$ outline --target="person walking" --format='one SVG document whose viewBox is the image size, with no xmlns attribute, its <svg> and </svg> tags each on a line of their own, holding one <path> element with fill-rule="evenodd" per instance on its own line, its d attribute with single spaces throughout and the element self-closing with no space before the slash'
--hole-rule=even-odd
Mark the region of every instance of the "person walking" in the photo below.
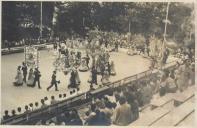
<svg viewBox="0 0 197 128">
<path fill-rule="evenodd" d="M 33 86 L 35 87 L 37 81 L 38 85 L 38 88 L 41 89 L 40 83 L 40 79 L 41 75 L 39 70 L 37 69 L 39 68 L 35 68 L 34 74 L 35 78 L 34 76 L 34 81 Z"/>
<path fill-rule="evenodd" d="M 49 90 L 49 89 L 55 85 L 55 91 L 58 91 L 57 84 L 58 81 L 56 79 L 56 71 L 53 71 L 52 80 L 51 79 L 51 84 L 47 89 L 48 92 Z"/>
</svg>

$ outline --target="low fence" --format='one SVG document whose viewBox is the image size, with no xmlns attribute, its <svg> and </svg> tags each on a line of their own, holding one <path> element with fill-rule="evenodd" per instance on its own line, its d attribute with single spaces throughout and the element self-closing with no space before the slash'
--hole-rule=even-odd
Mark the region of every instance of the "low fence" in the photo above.
<svg viewBox="0 0 197 128">
<path fill-rule="evenodd" d="M 8 125 L 32 125 L 39 121 L 40 120 L 47 120 L 52 118 L 60 114 L 65 111 L 67 111 L 73 108 L 78 108 L 78 107 L 88 103 L 91 103 L 92 99 L 105 94 L 111 90 L 123 86 L 127 86 L 130 82 L 131 84 L 137 80 L 139 80 L 148 77 L 153 77 L 158 74 L 158 71 L 160 70 L 155 69 L 153 70 L 148 70 L 138 74 L 128 77 L 125 78 L 121 80 L 119 80 L 104 86 L 92 91 L 88 91 L 80 94 L 74 97 L 70 97 L 70 98 L 64 100 L 52 105 L 46 106 L 48 107 L 38 109 L 33 111 L 29 113 L 24 113 L 15 117 L 11 118 L 7 120 L 3 120 L 1 123 L 1 124 Z M 176 61 L 169 63 L 164 66 L 163 69 L 170 69 L 176 66 Z"/>
</svg>

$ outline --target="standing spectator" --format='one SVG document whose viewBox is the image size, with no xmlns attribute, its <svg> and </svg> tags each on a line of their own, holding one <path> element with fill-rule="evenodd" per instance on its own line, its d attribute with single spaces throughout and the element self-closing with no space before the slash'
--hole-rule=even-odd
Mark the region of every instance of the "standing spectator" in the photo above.
<svg viewBox="0 0 197 128">
<path fill-rule="evenodd" d="M 23 80 L 26 84 L 27 71 L 28 70 L 25 62 L 23 62 L 22 65 L 23 76 Z"/>
<path fill-rule="evenodd" d="M 130 124 L 132 120 L 131 115 L 132 117 L 131 113 L 131 109 L 130 105 L 126 103 L 126 98 L 122 96 L 121 98 L 120 96 L 119 104 L 120 102 L 120 106 L 116 108 L 115 113 L 115 115 L 113 123 L 116 125 L 122 126 L 126 126 Z"/>
<path fill-rule="evenodd" d="M 86 64 L 89 70 L 89 64 L 90 58 L 88 54 L 87 53 L 85 58 L 86 60 Z"/>
<path fill-rule="evenodd" d="M 39 70 L 37 69 L 39 68 L 35 68 L 34 75 L 35 76 L 33 85 L 34 85 L 35 88 L 36 82 L 38 82 L 38 88 L 41 89 L 40 83 L 40 79 L 41 75 Z"/>
</svg>

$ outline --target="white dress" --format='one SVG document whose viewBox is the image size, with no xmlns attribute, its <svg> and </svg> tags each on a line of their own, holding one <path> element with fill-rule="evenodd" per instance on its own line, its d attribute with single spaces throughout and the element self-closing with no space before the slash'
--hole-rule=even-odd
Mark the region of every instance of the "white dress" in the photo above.
<svg viewBox="0 0 197 128">
<path fill-rule="evenodd" d="M 17 75 L 16 75 L 14 84 L 15 86 L 19 86 L 23 84 L 23 79 L 22 72 L 19 70 L 17 70 Z"/>
<path fill-rule="evenodd" d="M 30 70 L 27 83 L 28 86 L 33 86 L 34 79 L 35 77 L 32 70 L 32 72 L 31 72 Z"/>
</svg>

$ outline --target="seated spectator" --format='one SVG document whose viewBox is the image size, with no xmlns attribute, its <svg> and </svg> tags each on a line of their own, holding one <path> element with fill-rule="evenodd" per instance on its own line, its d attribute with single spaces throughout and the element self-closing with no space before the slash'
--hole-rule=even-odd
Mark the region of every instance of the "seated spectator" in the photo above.
<svg viewBox="0 0 197 128">
<path fill-rule="evenodd" d="M 14 110 L 12 110 L 12 117 L 18 116 L 16 114 L 16 111 Z"/>
<path fill-rule="evenodd" d="M 131 104 L 131 108 L 133 116 L 131 117 L 133 117 L 133 121 L 134 121 L 139 118 L 139 104 L 137 100 L 138 99 L 134 99 L 133 103 Z"/>
<path fill-rule="evenodd" d="M 54 104 L 58 102 L 57 99 L 56 101 L 54 96 L 51 96 L 51 104 Z"/>
<path fill-rule="evenodd" d="M 30 110 L 33 111 L 33 103 L 30 103 L 29 106 L 30 106 Z"/>
<path fill-rule="evenodd" d="M 10 115 L 9 115 L 7 110 L 6 109 L 4 113 L 6 114 L 3 116 L 3 120 L 6 120 L 10 118 Z"/>
<path fill-rule="evenodd" d="M 143 103 L 143 105 L 150 103 L 150 101 L 152 97 L 152 92 L 151 88 L 149 84 L 143 83 L 146 84 L 143 88 L 142 90 L 142 94 L 143 98 L 142 97 Z"/>
<path fill-rule="evenodd" d="M 164 80 L 160 82 L 160 86 L 159 91 L 160 96 L 164 96 L 166 93 L 166 80 L 165 82 Z"/>
<path fill-rule="evenodd" d="M 25 107 L 25 112 L 23 113 L 28 113 L 32 111 L 30 110 L 29 109 L 27 105 Z"/>
<path fill-rule="evenodd" d="M 41 108 L 43 108 L 47 107 L 47 103 L 46 105 L 44 99 L 41 99 Z"/>
<path fill-rule="evenodd" d="M 132 120 L 131 115 L 132 117 L 131 109 L 130 105 L 126 103 L 126 98 L 122 96 L 119 101 L 120 106 L 118 106 L 115 110 L 115 115 L 113 123 L 116 125 L 122 126 L 126 126 L 130 124 Z"/>
<path fill-rule="evenodd" d="M 65 94 L 63 94 L 63 98 L 66 98 L 67 95 Z"/>
<path fill-rule="evenodd" d="M 90 91 L 92 91 L 96 89 L 92 86 L 94 85 L 90 85 Z"/>
<path fill-rule="evenodd" d="M 62 100 L 62 94 L 59 94 L 59 100 Z"/>
<path fill-rule="evenodd" d="M 35 109 L 39 109 L 38 106 L 39 105 L 38 102 L 35 102 Z"/>
<path fill-rule="evenodd" d="M 21 109 L 21 107 L 19 107 L 17 108 L 18 114 L 18 115 L 22 114 Z"/>
<path fill-rule="evenodd" d="M 83 125 L 82 120 L 81 120 L 77 111 L 78 110 L 72 110 L 70 115 L 71 119 L 68 124 L 69 125 Z"/>
<path fill-rule="evenodd" d="M 177 89 L 177 87 L 175 83 L 175 80 L 171 77 L 169 76 L 166 80 L 166 93 L 175 93 Z M 169 73 L 169 75 L 170 75 L 170 74 Z"/>
<path fill-rule="evenodd" d="M 46 105 L 50 105 L 50 100 L 49 102 L 48 97 L 44 97 L 44 101 Z"/>
</svg>

